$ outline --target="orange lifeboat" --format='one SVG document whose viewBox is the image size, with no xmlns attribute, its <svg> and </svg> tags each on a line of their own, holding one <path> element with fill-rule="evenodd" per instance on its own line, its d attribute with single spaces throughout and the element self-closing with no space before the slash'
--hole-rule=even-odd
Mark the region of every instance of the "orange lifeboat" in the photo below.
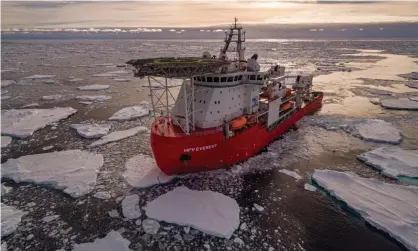
<svg viewBox="0 0 418 251">
<path fill-rule="evenodd" d="M 281 111 L 288 110 L 290 107 L 291 109 L 291 104 L 292 103 L 288 102 L 284 104 L 283 104 L 280 109 L 283 110 Z"/>
<path fill-rule="evenodd" d="M 288 88 L 286 90 L 286 96 L 292 95 L 291 94 L 291 90 L 292 89 Z"/>
<path fill-rule="evenodd" d="M 247 124 L 247 118 L 246 120 L 245 116 L 241 116 L 231 121 L 231 128 L 232 130 L 236 130 L 240 129 L 245 126 L 246 122 Z"/>
</svg>

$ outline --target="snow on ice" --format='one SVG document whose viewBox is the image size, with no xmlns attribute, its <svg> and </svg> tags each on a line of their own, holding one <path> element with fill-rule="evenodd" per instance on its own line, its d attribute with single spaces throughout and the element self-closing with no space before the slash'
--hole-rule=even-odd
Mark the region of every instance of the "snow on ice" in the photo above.
<svg viewBox="0 0 418 251">
<path fill-rule="evenodd" d="M 413 96 L 408 98 L 410 99 L 410 100 L 418 102 L 418 96 Z"/>
<path fill-rule="evenodd" d="M 141 118 L 148 115 L 150 111 L 149 110 L 148 108 L 143 105 L 138 105 L 140 106 L 136 106 L 126 107 L 118 111 L 112 115 L 109 119 L 110 120 L 114 120 L 121 121 L 130 120 L 138 118 Z"/>
<path fill-rule="evenodd" d="M 124 198 L 121 204 L 122 204 L 122 212 L 124 216 L 125 217 L 129 219 L 136 219 L 140 217 L 142 213 L 139 207 L 139 196 L 135 194 L 131 195 L 129 195 Z"/>
<path fill-rule="evenodd" d="M 12 80 L 1 80 L 1 87 L 7 87 L 16 83 L 16 81 Z"/>
<path fill-rule="evenodd" d="M 141 132 L 144 132 L 148 130 L 147 128 L 142 126 L 137 126 L 139 127 L 134 127 L 126 130 L 120 131 L 116 131 L 104 136 L 98 140 L 89 145 L 89 147 L 93 147 L 103 145 L 112 142 L 118 141 L 135 135 Z"/>
<path fill-rule="evenodd" d="M 70 127 L 76 130 L 79 135 L 85 138 L 91 139 L 94 138 L 100 138 L 108 134 L 110 130 L 111 126 L 110 125 L 90 124 L 72 124 Z"/>
<path fill-rule="evenodd" d="M 129 82 L 132 80 L 129 79 L 115 78 L 114 77 L 113 81 L 120 82 Z"/>
<path fill-rule="evenodd" d="M 40 106 L 39 103 L 33 103 L 29 104 L 22 106 L 22 108 L 29 108 L 36 107 Z"/>
<path fill-rule="evenodd" d="M 302 178 L 302 176 L 301 176 L 297 173 L 296 172 L 285 169 L 280 169 L 279 172 L 283 173 L 296 179 L 297 180 L 303 179 Z"/>
<path fill-rule="evenodd" d="M 174 223 L 183 226 L 190 226 L 205 233 L 220 237 L 229 238 L 239 226 L 240 221 L 239 216 L 240 210 L 239 206 L 235 200 L 218 192 L 190 190 L 186 187 L 182 186 L 174 189 L 160 196 L 147 204 L 145 208 L 147 217 L 170 223 Z"/>
<path fill-rule="evenodd" d="M 389 177 L 396 178 L 400 176 L 406 176 L 414 178 L 418 178 L 418 150 L 405 150 L 398 147 L 381 147 L 368 152 L 361 154 L 357 158 L 369 165 L 382 171 L 382 175 L 383 174 Z"/>
<path fill-rule="evenodd" d="M 399 144 L 402 139 L 401 131 L 388 122 L 378 119 L 363 119 L 345 118 L 334 116 L 310 116 L 302 119 L 309 124 L 319 126 L 332 131 L 342 130 L 353 135 L 361 138 L 365 140 L 372 141 L 380 143 L 384 143 Z"/>
<path fill-rule="evenodd" d="M 316 187 L 311 185 L 312 184 L 305 183 L 304 185 L 304 189 L 310 191 L 314 192 L 315 191 L 318 189 Z"/>
<path fill-rule="evenodd" d="M 73 197 L 80 197 L 91 192 L 96 184 L 96 179 L 99 168 L 104 164 L 103 155 L 80 150 L 67 150 L 69 151 L 53 152 L 23 156 L 17 159 L 8 159 L 2 166 L 2 177 L 13 179 L 16 182 L 33 182 L 39 184 L 44 184 L 49 185 L 68 194 Z"/>
<path fill-rule="evenodd" d="M 75 98 L 76 100 L 85 101 L 102 102 L 113 98 L 111 96 L 101 95 L 84 95 L 82 96 L 76 96 Z"/>
<path fill-rule="evenodd" d="M 392 237 L 397 240 L 411 250 L 418 250 L 418 212 L 417 208 L 418 202 L 418 186 L 406 186 L 387 183 L 374 179 L 368 179 L 360 177 L 352 173 L 346 173 L 328 170 L 315 170 L 312 177 L 319 185 L 328 191 L 331 195 L 344 202 L 351 208 L 358 212 L 366 221 L 376 228 L 386 232 Z"/>
<path fill-rule="evenodd" d="M 85 80 L 81 78 L 73 78 L 68 80 L 70 82 L 79 82 Z"/>
<path fill-rule="evenodd" d="M 20 138 L 25 138 L 32 135 L 35 131 L 44 127 L 49 124 L 53 123 L 66 118 L 71 115 L 77 112 L 77 110 L 70 107 L 55 107 L 57 108 L 45 109 L 23 109 L 1 110 L 1 133 L 4 135 L 8 135 Z"/>
<path fill-rule="evenodd" d="M 103 238 L 102 239 L 98 238 L 94 240 L 94 242 L 89 243 L 75 244 L 73 249 L 71 250 L 74 251 L 116 251 L 114 250 L 121 251 L 134 251 L 129 248 L 130 242 L 130 241 L 122 237 L 121 234 L 113 230 L 112 230 Z"/>
<path fill-rule="evenodd" d="M 410 99 L 408 98 L 400 98 L 396 99 L 383 99 L 381 102 L 381 106 L 388 109 L 407 110 L 418 110 L 418 102 Z"/>
<path fill-rule="evenodd" d="M 12 138 L 8 136 L 1 136 L 1 148 L 5 148 L 6 147 L 12 142 Z"/>
<path fill-rule="evenodd" d="M 94 85 L 90 85 L 77 87 L 78 90 L 85 91 L 97 91 L 104 90 L 110 88 L 110 86 L 108 85 L 104 85 L 92 84 Z"/>
<path fill-rule="evenodd" d="M 24 214 L 24 212 L 14 207 L 6 205 L 2 203 L 1 204 L 1 237 L 4 237 L 9 235 L 13 233 L 17 228 L 20 222 L 21 222 L 21 218 Z"/>
<path fill-rule="evenodd" d="M 156 165 L 155 161 L 153 158 L 143 154 L 139 154 L 131 158 L 127 161 L 125 166 L 126 170 L 123 175 L 123 176 L 127 183 L 133 187 L 138 188 L 145 188 L 157 184 L 166 183 L 172 180 L 175 177 L 165 175 Z"/>
</svg>

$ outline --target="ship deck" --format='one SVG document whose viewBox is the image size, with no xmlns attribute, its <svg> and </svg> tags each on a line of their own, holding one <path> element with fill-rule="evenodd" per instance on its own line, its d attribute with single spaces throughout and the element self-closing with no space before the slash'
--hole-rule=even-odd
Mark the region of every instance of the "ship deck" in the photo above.
<svg viewBox="0 0 418 251">
<path fill-rule="evenodd" d="M 180 137 L 185 136 L 187 135 L 180 126 L 174 125 L 171 120 L 171 118 L 159 117 L 153 122 L 151 130 L 153 134 L 155 134 L 167 137 Z M 192 132 L 190 132 L 189 136 L 199 136 L 203 135 L 214 134 L 222 131 L 222 127 L 204 128 L 204 129 L 196 127 Z"/>
</svg>

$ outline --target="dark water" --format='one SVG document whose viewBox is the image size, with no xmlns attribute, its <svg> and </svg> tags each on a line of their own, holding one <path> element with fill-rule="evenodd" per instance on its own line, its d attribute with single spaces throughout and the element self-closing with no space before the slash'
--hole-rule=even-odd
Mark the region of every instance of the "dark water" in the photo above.
<svg viewBox="0 0 418 251">
<path fill-rule="evenodd" d="M 75 243 L 89 242 L 104 236 L 111 230 L 119 230 L 126 239 L 130 240 L 132 250 L 205 250 L 204 245 L 210 245 L 211 250 L 267 250 L 271 247 L 277 250 L 405 250 L 402 246 L 385 234 L 366 224 L 363 220 L 323 192 L 311 192 L 303 189 L 314 169 L 329 169 L 354 172 L 364 177 L 372 177 L 391 182 L 395 181 L 385 178 L 356 160 L 356 155 L 380 145 L 375 143 L 366 142 L 345 133 L 329 131 L 300 122 L 296 131 L 291 131 L 268 147 L 266 151 L 242 164 L 249 172 L 236 172 L 236 168 L 181 177 L 168 184 L 142 189 L 131 189 L 121 177 L 126 160 L 139 153 L 150 154 L 149 135 L 141 134 L 116 143 L 99 147 L 93 151 L 103 154 L 105 162 L 99 173 L 96 189 L 90 194 L 77 199 L 72 198 L 59 191 L 42 186 L 27 183 L 19 184 L 3 179 L 6 184 L 15 187 L 13 191 L 2 197 L 2 202 L 28 212 L 15 232 L 1 241 L 8 243 L 10 250 L 70 250 Z M 40 40 L 36 41 L 2 41 L 2 69 L 12 69 L 2 73 L 2 78 L 16 80 L 35 74 L 57 74 L 58 84 L 33 83 L 29 85 L 14 85 L 6 88 L 12 97 L 2 102 L 2 109 L 19 108 L 26 104 L 38 102 L 42 108 L 67 105 L 79 110 L 76 114 L 58 123 L 56 130 L 49 125 L 26 140 L 14 140 L 8 148 L 2 150 L 2 163 L 11 158 L 54 150 L 85 149 L 93 140 L 82 139 L 68 126 L 73 123 L 106 121 L 116 110 L 149 99 L 147 89 L 141 87 L 147 80 L 133 79 L 131 75 L 118 76 L 132 80 L 128 82 L 115 82 L 110 78 L 92 77 L 93 74 L 119 70 L 119 68 L 93 65 L 104 63 L 119 64 L 133 58 L 180 55 L 194 56 L 199 55 L 205 50 L 216 53 L 221 43 L 208 41 L 167 41 L 101 40 L 63 41 Z M 167 235 L 148 235 L 132 221 L 125 221 L 121 218 L 111 218 L 107 213 L 114 208 L 121 214 L 120 197 L 132 193 L 140 195 L 140 207 L 160 195 L 180 185 L 199 190 L 207 189 L 223 193 L 237 200 L 240 207 L 240 220 L 248 225 L 248 230 L 237 230 L 231 240 L 222 239 L 196 232 L 185 234 L 182 227 L 161 222 L 162 227 L 172 226 Z M 318 64 L 329 63 L 363 62 L 369 64 L 382 60 L 385 56 L 348 56 L 358 49 L 382 50 L 388 54 L 418 56 L 417 41 L 289 41 L 252 41 L 247 44 L 248 56 L 257 51 L 263 68 L 274 62 L 281 62 L 292 72 L 299 68 L 309 71 L 316 70 Z M 366 109 L 361 116 L 383 118 L 393 123 L 405 133 L 401 148 L 414 149 L 418 140 L 415 112 L 388 111 L 376 106 L 372 112 Z M 77 103 L 72 97 L 82 95 L 111 95 L 112 100 L 87 106 Z M 327 108 L 336 102 L 334 97 L 345 98 L 349 85 L 345 89 L 326 93 L 328 101 L 318 113 L 327 115 Z M 150 118 L 125 122 L 110 122 L 113 130 L 120 130 L 139 125 L 149 125 Z M 109 84 L 111 89 L 97 92 L 81 92 L 75 87 L 88 84 Z M 304 178 L 298 181 L 278 171 L 279 167 L 296 171 Z M 62 94 L 66 99 L 57 102 L 39 100 L 42 95 Z M 92 196 L 96 191 L 108 190 L 112 195 L 111 200 L 101 200 Z M 48 213 L 61 215 L 59 219 L 46 224 L 40 220 Z M 69 75 L 85 79 L 80 83 L 68 82 Z M 246 244 L 241 247 L 231 241 L 238 236 Z M 266 208 L 262 213 L 253 209 L 254 202 Z M 389 83 L 371 79 L 377 88 Z M 373 96 L 363 90 L 356 95 L 366 98 Z M 45 151 L 41 148 L 53 144 L 55 149 Z M 390 85 L 404 85 L 398 81 L 391 81 Z M 57 236 L 49 236 L 52 230 L 58 230 Z M 26 238 L 31 234 L 36 235 L 32 240 Z M 395 92 L 395 96 L 410 95 Z M 318 76 L 329 72 L 316 72 Z M 34 201 L 35 206 L 27 206 Z"/>
</svg>

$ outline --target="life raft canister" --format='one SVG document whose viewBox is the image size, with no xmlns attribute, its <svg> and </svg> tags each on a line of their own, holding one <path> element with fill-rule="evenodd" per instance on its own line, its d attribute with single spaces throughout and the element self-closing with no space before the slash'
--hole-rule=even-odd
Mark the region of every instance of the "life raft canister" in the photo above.
<svg viewBox="0 0 418 251">
<path fill-rule="evenodd" d="M 287 109 L 291 108 L 291 103 L 289 102 L 286 103 L 281 105 L 281 106 L 280 110 L 284 111 L 285 110 L 289 110 Z"/>
<path fill-rule="evenodd" d="M 245 126 L 246 122 L 247 124 L 247 118 L 246 120 L 245 116 L 241 116 L 231 121 L 231 128 L 232 130 L 236 130 L 240 129 Z"/>
<path fill-rule="evenodd" d="M 286 96 L 292 95 L 291 94 L 292 90 L 289 88 L 287 88 L 286 91 Z"/>
</svg>

